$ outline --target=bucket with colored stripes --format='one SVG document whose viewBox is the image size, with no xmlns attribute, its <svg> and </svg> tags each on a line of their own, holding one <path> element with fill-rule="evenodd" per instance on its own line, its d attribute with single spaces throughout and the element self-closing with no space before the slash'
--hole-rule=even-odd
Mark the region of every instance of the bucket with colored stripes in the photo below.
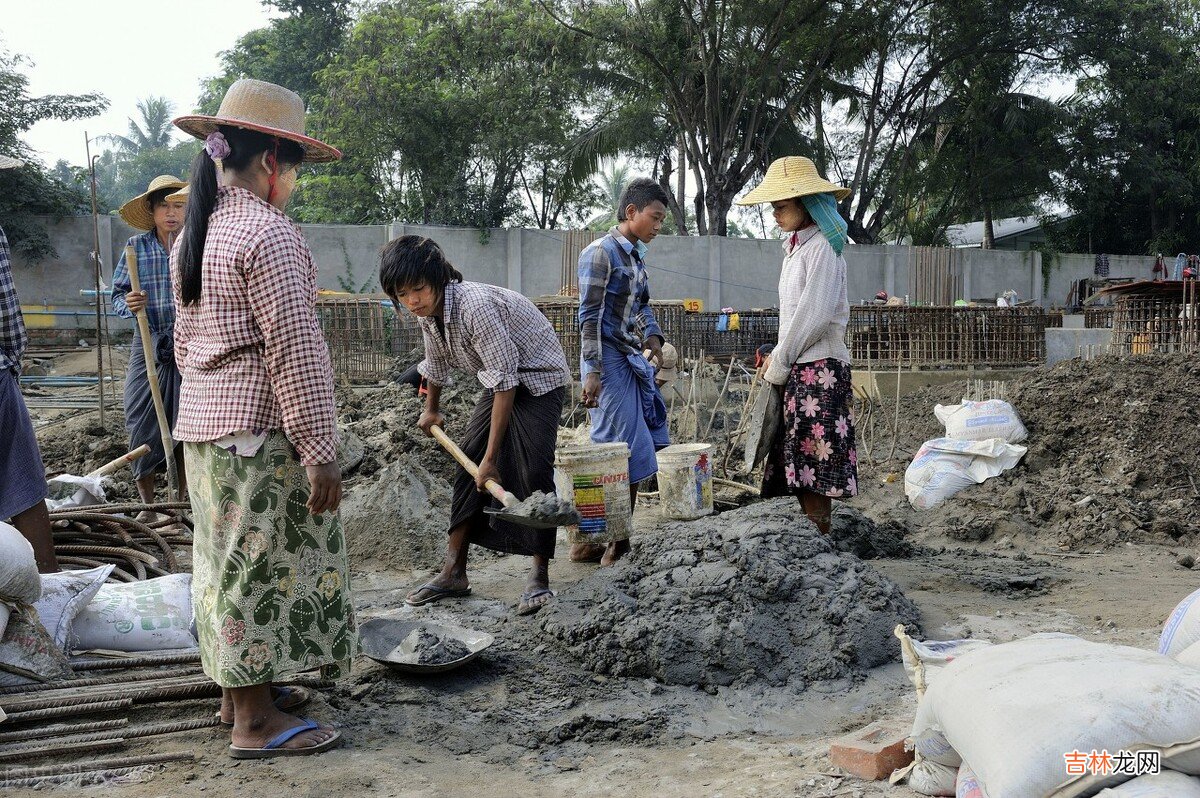
<svg viewBox="0 0 1200 798">
<path fill-rule="evenodd" d="M 570 496 L 581 517 L 580 524 L 568 527 L 568 536 L 571 543 L 606 543 L 629 538 L 632 531 L 632 519 L 628 470 L 629 452 L 627 444 L 621 442 L 564 447 L 557 450 L 555 460 L 557 489 L 560 496 Z"/>
</svg>

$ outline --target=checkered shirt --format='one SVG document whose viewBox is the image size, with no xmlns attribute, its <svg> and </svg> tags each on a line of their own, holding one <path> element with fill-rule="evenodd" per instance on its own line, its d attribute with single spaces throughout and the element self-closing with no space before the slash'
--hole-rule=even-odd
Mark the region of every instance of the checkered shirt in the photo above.
<svg viewBox="0 0 1200 798">
<path fill-rule="evenodd" d="M 126 246 L 135 247 L 140 286 L 147 295 L 146 311 L 151 332 L 162 333 L 171 331 L 175 318 L 175 304 L 172 289 L 168 253 L 161 244 L 154 230 L 129 238 Z M 125 318 L 135 318 L 126 303 L 125 295 L 133 289 L 124 249 L 114 270 L 112 281 L 112 307 L 117 314 Z"/>
<path fill-rule="evenodd" d="M 9 245 L 4 231 L 0 227 L 0 371 L 10 371 L 19 375 L 21 358 L 27 345 L 27 335 L 12 275 Z"/>
<path fill-rule="evenodd" d="M 572 379 L 561 344 L 550 322 L 527 297 L 513 291 L 484 283 L 464 282 L 446 285 L 443 313 L 444 334 L 434 317 L 419 318 L 427 356 L 418 366 L 418 371 L 433 384 L 444 385 L 451 383 L 450 370 L 456 368 L 473 372 L 484 387 L 494 391 L 507 391 L 522 383 L 534 396 L 541 396 L 557 388 L 569 385 Z"/>
<path fill-rule="evenodd" d="M 636 245 L 621 235 L 617 227 L 613 227 L 606 236 L 588 246 L 580 255 L 578 263 L 578 282 L 580 294 L 579 318 L 581 339 L 581 376 L 602 372 L 602 341 L 626 354 L 642 353 L 645 340 L 654 335 L 664 337 L 650 305 L 650 292 L 644 256 L 645 247 L 640 241 Z M 613 263 L 604 243 L 611 238 L 625 255 L 622 263 Z"/>
<path fill-rule="evenodd" d="M 222 187 L 209 223 L 203 257 L 201 302 L 187 306 L 181 304 L 178 241 L 171 257 L 177 316 L 174 333 L 176 360 L 182 375 L 180 403 L 174 437 L 179 441 L 210 442 L 234 432 L 280 428 L 294 445 L 304 466 L 335 461 L 337 438 L 333 375 L 328 351 L 314 309 L 317 293 L 317 269 L 299 227 L 282 213 L 246 189 Z"/>
</svg>

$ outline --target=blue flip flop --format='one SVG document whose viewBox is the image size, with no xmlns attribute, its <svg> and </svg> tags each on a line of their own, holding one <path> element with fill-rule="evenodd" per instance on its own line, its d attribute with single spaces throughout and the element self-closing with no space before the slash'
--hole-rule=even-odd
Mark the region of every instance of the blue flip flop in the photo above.
<svg viewBox="0 0 1200 798">
<path fill-rule="evenodd" d="M 230 756 L 235 759 L 264 759 L 282 756 L 305 756 L 324 752 L 336 746 L 341 741 L 341 732 L 335 730 L 331 738 L 319 744 L 298 748 L 281 748 L 284 744 L 301 733 L 320 728 L 320 724 L 310 719 L 301 719 L 304 724 L 286 730 L 271 740 L 263 748 L 245 748 L 229 745 Z"/>
</svg>

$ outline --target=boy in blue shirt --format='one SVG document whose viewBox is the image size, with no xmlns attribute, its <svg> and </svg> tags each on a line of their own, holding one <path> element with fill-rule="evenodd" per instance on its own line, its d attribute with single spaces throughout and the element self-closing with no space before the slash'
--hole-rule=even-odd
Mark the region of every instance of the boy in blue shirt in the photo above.
<svg viewBox="0 0 1200 798">
<path fill-rule="evenodd" d="M 590 411 L 592 440 L 597 443 L 624 442 L 630 449 L 629 472 L 631 509 L 636 503 L 637 483 L 657 472 L 656 451 L 668 445 L 667 409 L 654 378 L 655 366 L 661 367 L 664 337 L 652 311 L 644 255 L 647 244 L 657 236 L 666 218 L 668 197 L 664 189 L 650 178 L 634 179 L 623 192 L 618 208 L 619 224 L 581 253 L 578 264 L 580 303 L 582 402 Z M 603 566 L 614 563 L 630 549 L 628 524 L 624 530 L 611 530 L 605 547 L 594 544 L 576 544 L 570 553 L 573 561 L 600 560 Z M 649 361 L 642 352 L 649 349 Z"/>
</svg>

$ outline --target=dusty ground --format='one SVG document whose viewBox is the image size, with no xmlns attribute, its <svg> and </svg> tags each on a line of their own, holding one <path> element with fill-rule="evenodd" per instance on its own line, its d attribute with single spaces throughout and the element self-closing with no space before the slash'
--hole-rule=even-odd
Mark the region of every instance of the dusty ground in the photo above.
<svg viewBox="0 0 1200 798">
<path fill-rule="evenodd" d="M 482 791 L 498 796 L 627 795 L 650 796 L 910 796 L 911 790 L 840 777 L 825 757 L 831 739 L 881 717 L 911 718 L 915 703 L 901 667 L 895 662 L 838 680 L 775 688 L 756 683 L 703 689 L 592 674 L 575 664 L 540 631 L 547 620 L 513 615 L 527 562 L 515 557 L 479 557 L 473 562 L 471 599 L 414 610 L 403 608 L 404 593 L 427 576 L 442 536 L 424 503 L 445 487 L 441 455 L 397 432 L 363 434 L 379 410 L 360 407 L 347 424 L 366 441 L 364 463 L 377 471 L 352 478 L 365 491 L 398 453 L 426 462 L 427 496 L 412 498 L 414 510 L 427 515 L 420 540 L 390 538 L 408 554 L 356 558 L 354 584 L 361 618 L 409 614 L 451 619 L 495 634 L 498 642 L 482 658 L 455 673 L 423 678 L 395 673 L 364 658 L 353 676 L 319 698 L 310 714 L 343 727 L 347 745 L 318 758 L 235 764 L 225 754 L 226 736 L 215 730 L 158 739 L 153 750 L 195 750 L 195 765 L 171 765 L 135 784 L 71 789 L 70 794 L 303 796 L 351 794 L 389 796 L 460 796 Z M 1040 631 L 1063 631 L 1095 639 L 1154 649 L 1162 622 L 1180 598 L 1197 588 L 1200 576 L 1177 562 L 1185 555 L 1200 555 L 1186 472 L 1195 472 L 1195 422 L 1169 408 L 1198 406 L 1191 364 L 1169 363 L 1114 381 L 1077 364 L 1031 376 L 1008 390 L 1030 429 L 1033 460 L 990 484 L 971 489 L 934 514 L 916 514 L 903 501 L 902 478 L 906 457 L 936 431 L 932 400 L 955 401 L 954 388 L 907 397 L 894 459 L 863 464 L 862 495 L 851 504 L 882 523 L 873 533 L 847 537 L 846 547 L 870 559 L 864 565 L 892 580 L 917 607 L 923 636 L 934 640 L 968 636 L 1003 641 Z M 559 589 L 592 577 L 595 566 L 570 564 L 563 559 L 553 565 L 552 578 Z M 649 504 L 639 512 L 639 536 L 649 547 L 670 533 Z M 172 714 L 199 718 L 214 708 L 212 701 L 173 705 Z M 379 502 L 358 523 L 396 524 Z M 164 710 L 143 709 L 132 721 L 162 717 Z M 876 430 L 874 450 L 887 452 L 886 432 Z"/>
</svg>

